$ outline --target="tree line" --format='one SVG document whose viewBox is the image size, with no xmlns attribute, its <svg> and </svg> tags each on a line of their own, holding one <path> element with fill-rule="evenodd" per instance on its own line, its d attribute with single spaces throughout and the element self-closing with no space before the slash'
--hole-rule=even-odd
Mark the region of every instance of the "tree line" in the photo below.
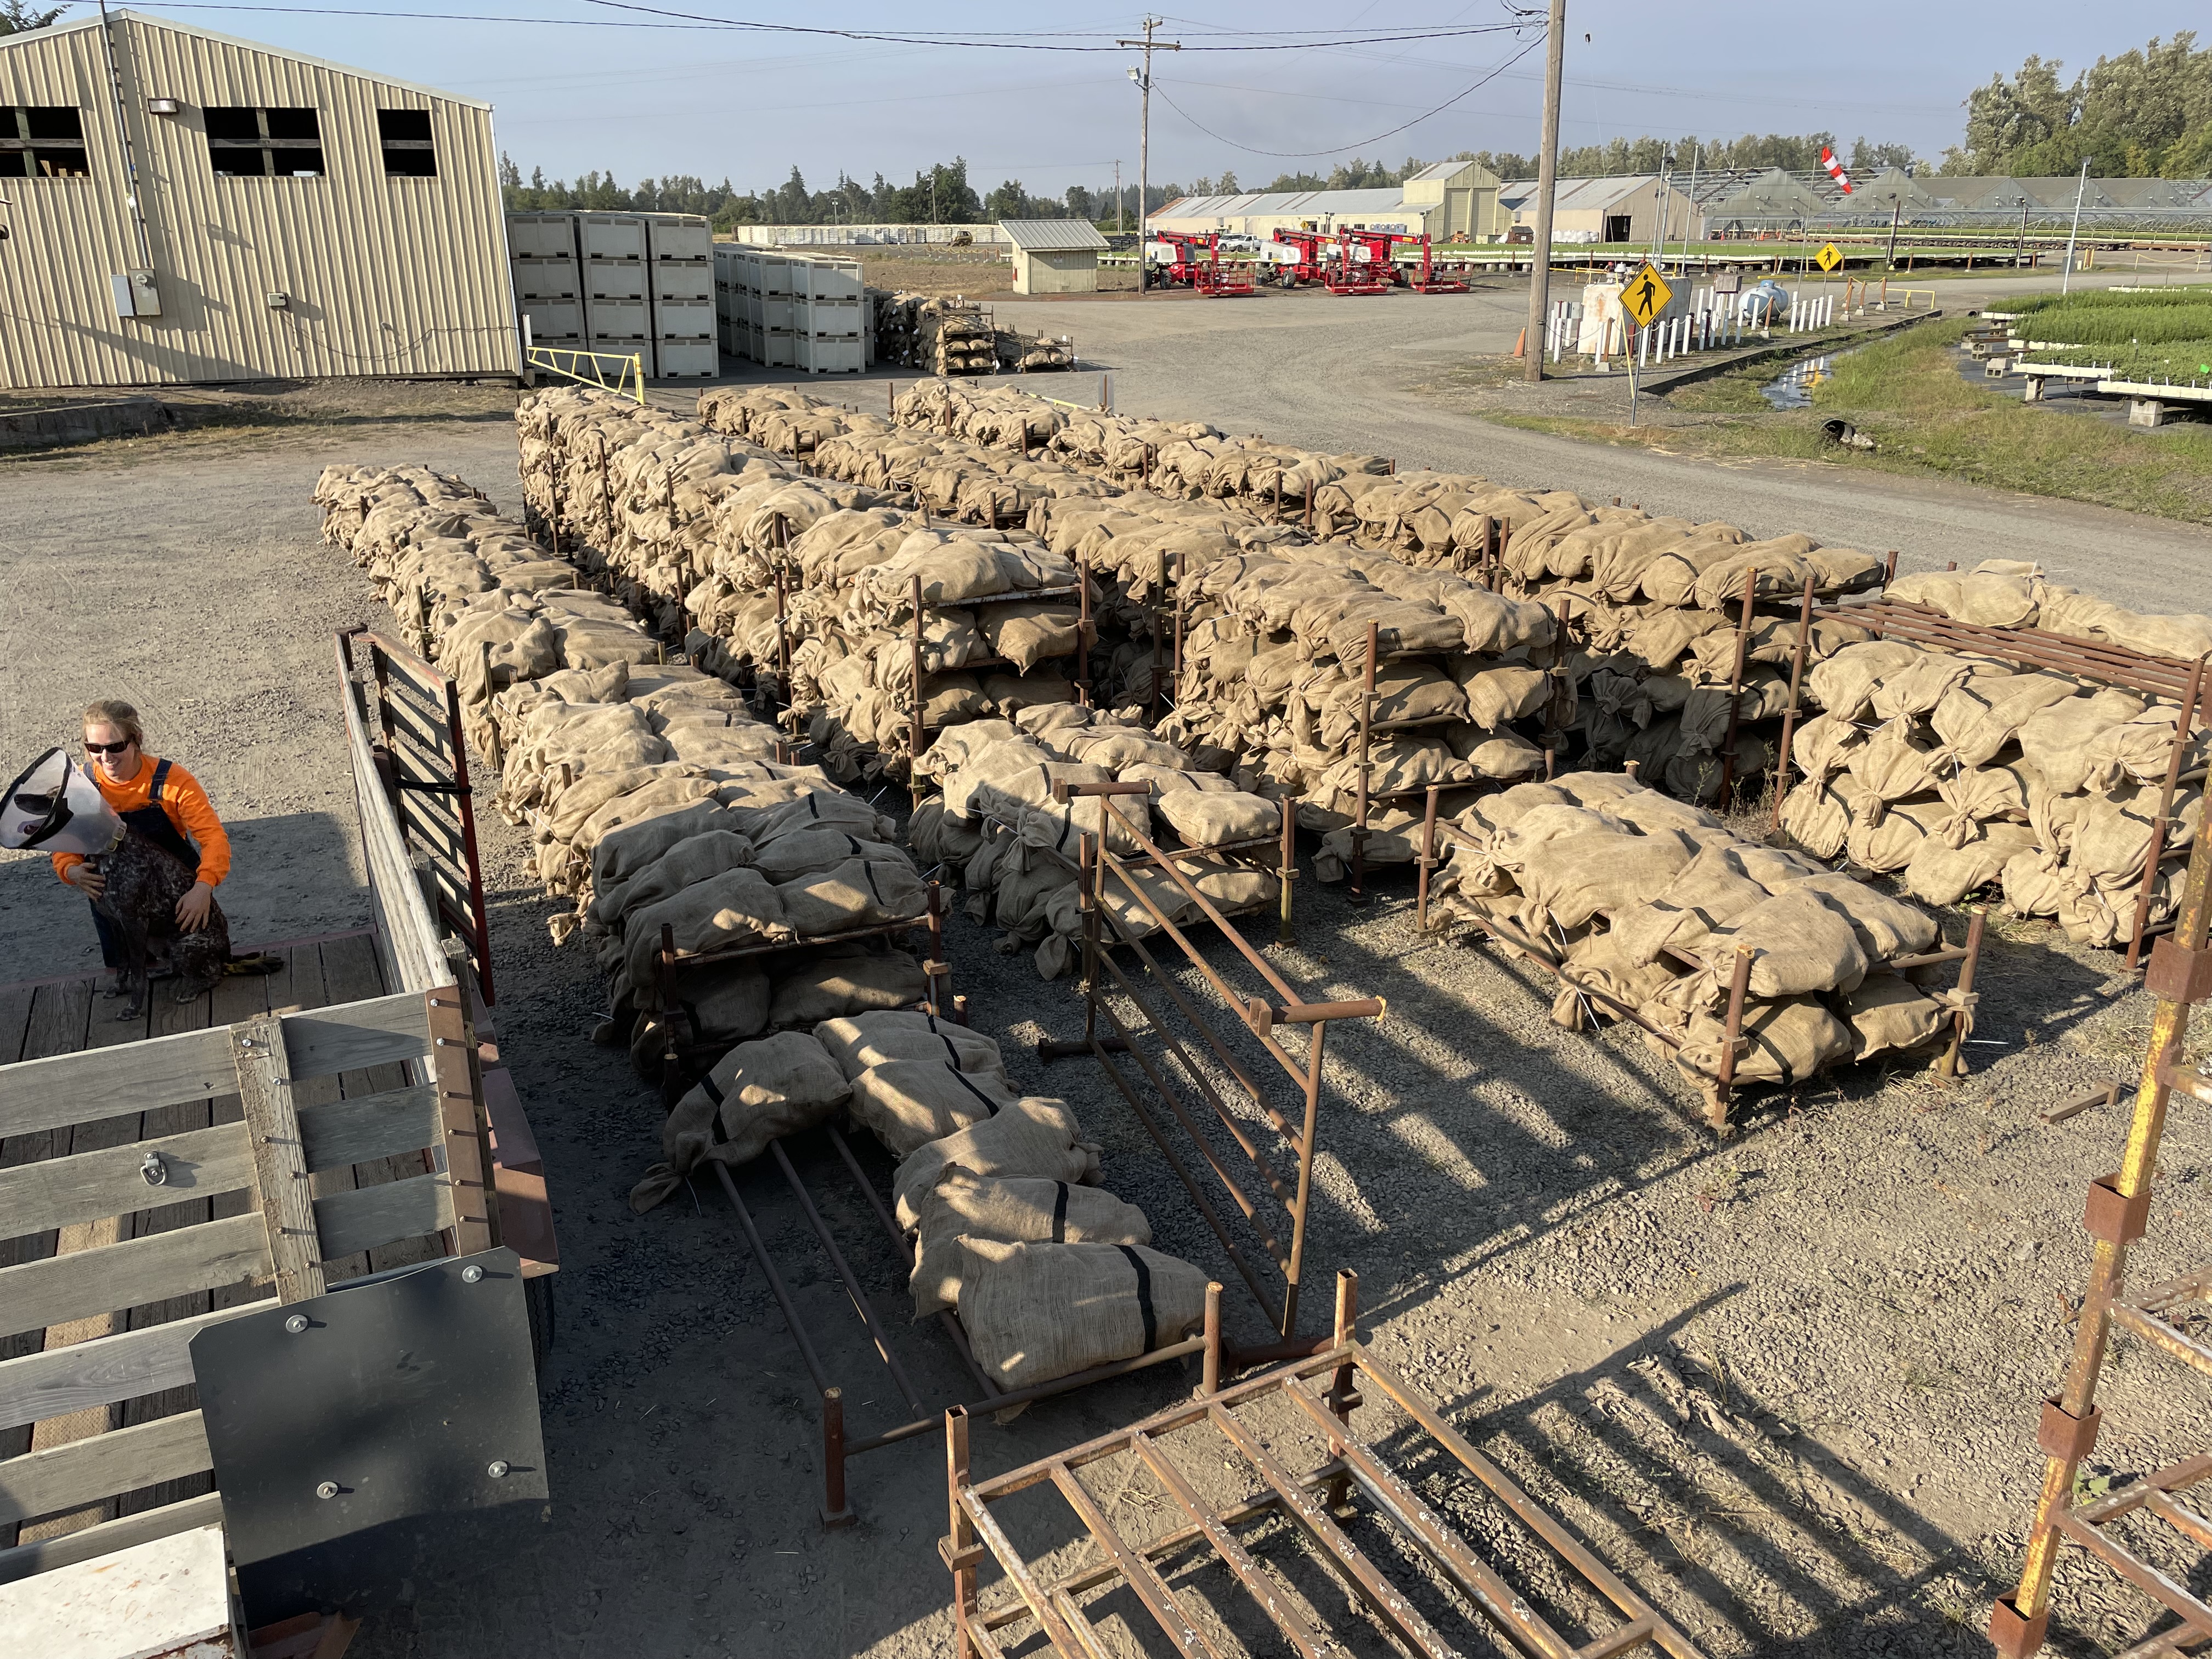
<svg viewBox="0 0 2212 1659">
<path fill-rule="evenodd" d="M 2194 33 L 2182 30 L 2163 43 L 2154 36 L 2146 46 L 2113 58 L 2103 58 L 2065 83 L 2060 62 L 2031 55 L 2009 78 L 1999 74 L 1970 94 L 1963 143 L 1945 152 L 1943 173 L 2045 178 L 2075 173 L 2086 160 L 2094 176 L 2202 179 L 2212 175 L 2212 48 L 2197 49 Z"/>
</svg>

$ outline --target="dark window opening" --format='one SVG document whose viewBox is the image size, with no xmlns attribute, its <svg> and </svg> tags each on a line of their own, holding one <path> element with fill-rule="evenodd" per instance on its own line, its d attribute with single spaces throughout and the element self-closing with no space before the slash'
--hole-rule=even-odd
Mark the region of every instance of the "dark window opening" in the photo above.
<svg viewBox="0 0 2212 1659">
<path fill-rule="evenodd" d="M 88 157 L 79 111 L 72 106 L 0 106 L 0 178 L 82 178 L 89 176 Z"/>
<path fill-rule="evenodd" d="M 429 112 L 423 110 L 380 110 L 377 116 L 384 167 L 387 176 L 435 177 L 437 173 Z"/>
<path fill-rule="evenodd" d="M 325 171 L 317 112 L 312 108 L 259 108 L 246 106 L 208 106 L 203 112 L 212 171 L 219 176 L 249 177 L 322 176 Z"/>
</svg>

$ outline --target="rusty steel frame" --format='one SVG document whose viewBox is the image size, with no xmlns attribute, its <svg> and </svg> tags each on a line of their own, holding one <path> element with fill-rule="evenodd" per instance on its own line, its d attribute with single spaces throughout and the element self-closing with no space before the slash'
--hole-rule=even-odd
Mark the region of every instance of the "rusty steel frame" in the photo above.
<svg viewBox="0 0 2212 1659">
<path fill-rule="evenodd" d="M 2022 668 L 2047 670 L 2174 702 L 2180 707 L 2142 883 L 2135 905 L 2124 966 L 2130 973 L 2140 967 L 2166 840 L 2175 826 L 2172 808 L 2188 745 L 2204 711 L 2204 678 L 2212 653 L 2191 659 L 2160 657 L 2112 643 L 2031 629 L 1960 623 L 1928 606 L 1886 599 L 1870 602 L 1826 606 L 1819 615 L 1930 648 L 1990 657 Z M 1773 823 L 1778 829 L 1798 690 L 1808 651 L 1808 628 L 1802 625 L 1792 676 L 1791 706 L 1778 770 Z"/>
<path fill-rule="evenodd" d="M 793 941 L 732 945 L 698 952 L 680 951 L 674 944 L 672 924 L 663 923 L 660 943 L 653 956 L 653 1010 L 661 1016 L 665 1039 L 663 1053 L 662 1087 L 665 1103 L 672 1107 L 687 1085 L 682 1081 L 684 1065 L 702 1046 L 679 1042 L 676 1036 L 676 1017 L 684 1012 L 675 985 L 678 969 L 756 958 L 771 958 L 820 945 L 882 939 L 896 941 L 910 933 L 926 928 L 929 935 L 928 955 L 921 961 L 928 994 L 925 1006 L 928 1012 L 965 1024 L 965 998 L 951 993 L 951 966 L 945 953 L 941 887 L 934 881 L 927 883 L 927 908 L 921 915 Z M 718 1057 L 732 1045 L 712 1045 Z"/>
<path fill-rule="evenodd" d="M 879 1432 L 858 1439 L 847 1436 L 843 1389 L 831 1382 L 811 1328 L 803 1319 L 726 1164 L 709 1160 L 754 1258 L 759 1264 L 818 1396 L 824 1493 L 818 1514 L 826 1529 L 854 1526 L 859 1518 L 849 1501 L 847 1464 L 854 1456 L 928 1437 L 938 1426 L 944 1413 L 926 1407 L 891 1343 L 888 1330 L 781 1138 L 769 1144 L 769 1153 L 840 1282 L 878 1358 L 910 1415 Z M 957 1358 L 976 1387 L 973 1404 L 951 1407 L 959 1413 L 999 1412 L 1174 1361 L 1198 1358 L 1206 1376 L 1218 1376 L 1222 1364 L 1219 1285 L 1208 1286 L 1201 1334 L 1020 1389 L 1001 1390 L 981 1367 L 956 1310 L 941 1310 L 937 1317 Z M 851 1179 L 869 1204 L 903 1268 L 912 1271 L 920 1243 L 908 1238 L 865 1172 L 842 1131 L 833 1123 L 825 1132 Z"/>
<path fill-rule="evenodd" d="M 2156 1000 L 2120 1169 L 2090 1183 L 2083 1224 L 2095 1242 L 2090 1274 L 2074 1330 L 2071 1355 L 2058 1390 L 2045 1401 L 2036 1437 L 2047 1463 L 2017 1589 L 1993 1607 L 1988 1634 L 2004 1659 L 2027 1659 L 2045 1640 L 2056 1556 L 2061 1542 L 2075 1543 L 2181 1620 L 2185 1626 L 2142 1646 L 2148 1651 L 2185 1651 L 2212 1641 L 2212 1606 L 2100 1528 L 2105 1522 L 2138 1510 L 2156 1516 L 2191 1543 L 2212 1551 L 2212 1523 L 2175 1495 L 2212 1477 L 2212 1452 L 2194 1454 L 2087 1504 L 2075 1499 L 2076 1472 L 2096 1443 L 2104 1416 L 2096 1398 L 2112 1330 L 2124 1331 L 2168 1356 L 2212 1376 L 2212 1352 L 2166 1316 L 2179 1303 L 2203 1299 L 2212 1283 L 2212 1266 L 2202 1266 L 2131 1297 L 2124 1294 L 2130 1247 L 2148 1231 L 2160 1144 L 2173 1094 L 2212 1104 L 2212 1079 L 2184 1060 L 2191 1006 L 2212 1000 L 2212 951 L 2206 948 L 2212 914 L 2212 815 L 2206 815 L 2191 848 L 2177 926 L 2153 951 L 2144 984 Z"/>
<path fill-rule="evenodd" d="M 378 772 L 411 849 L 428 861 L 431 913 L 466 945 L 483 1006 L 495 1005 L 488 916 L 477 836 L 467 748 L 456 682 L 403 646 L 373 629 L 358 626 L 337 634 L 337 653 L 341 678 L 374 690 Z M 352 650 L 356 641 L 366 645 L 370 679 L 359 680 Z M 452 799 L 451 821 L 442 820 L 428 804 L 441 797 Z M 451 757 L 441 755 L 425 736 L 443 736 Z"/>
<path fill-rule="evenodd" d="M 1381 998 L 1311 1003 L 1301 999 L 1165 853 L 1115 805 L 1115 797 L 1150 793 L 1142 783 L 1059 784 L 1054 794 L 1063 802 L 1087 797 L 1100 801 L 1100 830 L 1081 835 L 1078 896 L 1084 928 L 1083 964 L 1084 1035 L 1073 1041 L 1039 1040 L 1040 1060 L 1094 1056 L 1181 1181 L 1264 1315 L 1286 1345 L 1295 1338 L 1319 1118 L 1327 1025 L 1331 1020 L 1381 1017 L 1387 1011 Z M 1271 1103 L 1261 1081 L 1236 1055 L 1141 939 L 1127 932 L 1103 901 L 1111 875 L 1252 1035 L 1299 1093 L 1298 1122 Z M 1145 1028 L 1156 1036 L 1291 1219 L 1289 1243 L 1279 1243 L 1260 1208 L 1211 1145 L 1163 1063 L 1156 1064 L 1109 1000 L 1108 976 L 1135 1006 Z M 1294 1180 L 1285 1182 L 1157 1007 L 1113 954 L 1124 945 L 1297 1158 Z M 1272 1293 L 1127 1073 L 1114 1060 L 1114 1054 L 1125 1053 L 1199 1150 L 1207 1166 L 1254 1231 L 1285 1284 L 1279 1298 Z M 1133 871 L 1147 867 L 1163 871 L 1280 1000 L 1239 994 L 1134 878 Z M 1304 1024 L 1310 1032 L 1303 1060 L 1293 1058 L 1274 1035 L 1277 1024 Z M 1133 866 L 1113 853 L 1109 838 L 1117 828 L 1146 857 Z M 1101 1033 L 1101 1016 L 1113 1034 Z"/>
<path fill-rule="evenodd" d="M 1645 1018 L 1639 1011 L 1574 975 L 1563 952 L 1493 918 L 1470 914 L 1464 925 L 1488 935 L 1545 969 L 1585 1000 L 1631 1023 L 1674 1051 L 1679 1066 L 1682 1039 Z M 1735 1084 L 1735 1070 L 1744 1045 L 1742 1019 L 1754 951 L 1739 945 L 1733 957 L 1719 1064 L 1711 1074 L 1698 1070 L 1707 1125 L 1720 1136 L 1733 1133 L 1729 1120 Z M 1419 850 L 1415 919 L 1418 933 L 1442 939 L 1444 927 L 1431 926 L 1429 909 L 1432 878 L 1445 860 L 1437 855 L 1440 835 L 1478 852 L 1480 847 L 1467 832 L 1438 815 L 1438 797 L 1448 786 L 1430 787 Z M 1984 932 L 1986 912 L 1979 906 L 1971 913 L 1965 945 L 1894 958 L 1875 966 L 1899 971 L 1955 962 L 1960 964 L 1959 992 L 1964 999 L 1971 996 Z M 1961 1055 L 1971 1018 L 1966 1007 L 1952 1015 L 1950 1036 L 1935 1066 L 1940 1081 L 1954 1082 L 1961 1075 Z M 1688 953 L 1669 947 L 1665 953 L 1686 967 L 1700 969 L 1708 964 Z"/>
<path fill-rule="evenodd" d="M 1059 1659 L 1097 1659 L 1104 1650 L 1078 1596 L 1126 1588 L 1178 1653 L 1214 1652 L 1164 1574 L 1179 1557 L 1218 1563 L 1294 1651 L 1308 1659 L 1347 1651 L 1340 1637 L 1322 1625 L 1324 1596 L 1307 1592 L 1302 1609 L 1282 1593 L 1285 1584 L 1255 1559 L 1233 1529 L 1249 1522 L 1288 1516 L 1319 1563 L 1309 1577 L 1344 1592 L 1354 1619 L 1372 1618 L 1404 1649 L 1425 1659 L 1442 1659 L 1455 1650 L 1350 1534 L 1340 1517 L 1354 1488 L 1406 1540 L 1422 1579 L 1446 1586 L 1461 1614 L 1501 1648 L 1536 1659 L 1594 1659 L 1643 1650 L 1701 1659 L 1692 1641 L 1370 1350 L 1357 1336 L 1357 1276 L 1339 1273 L 1334 1334 L 1323 1351 L 1229 1387 L 1208 1373 L 1194 1399 L 1072 1449 L 984 1480 L 971 1473 L 968 1413 L 957 1407 L 945 1415 L 948 1530 L 937 1547 L 951 1577 L 955 1659 L 994 1659 L 1041 1635 Z M 1571 1643 L 1351 1423 L 1365 1387 L 1388 1401 L 1592 1594 L 1614 1609 L 1619 1622 L 1586 1643 Z M 1051 1578 L 1024 1558 L 993 1511 L 993 1503 L 1048 1484 L 1058 1492 L 1104 1560 Z M 1186 1520 L 1146 1542 L 1126 1539 L 1079 1477 L 1085 1468 L 1123 1455 L 1141 1464 Z M 1201 1496 L 1169 1454 L 1169 1437 L 1195 1428 L 1212 1431 L 1209 1455 L 1224 1455 L 1257 1478 L 1258 1495 L 1223 1509 Z M 980 1606 L 980 1569 L 994 1561 L 1016 1595 L 992 1611 Z M 1238 1408 L 1287 1405 L 1295 1437 L 1273 1436 Z M 1317 1468 L 1299 1471 L 1290 1462 L 1296 1439 L 1319 1434 L 1329 1455 Z"/>
</svg>

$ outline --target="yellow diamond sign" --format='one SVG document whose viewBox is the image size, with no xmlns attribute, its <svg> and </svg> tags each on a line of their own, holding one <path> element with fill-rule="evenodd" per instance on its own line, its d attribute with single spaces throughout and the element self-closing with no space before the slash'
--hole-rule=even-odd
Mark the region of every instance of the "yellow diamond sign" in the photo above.
<svg viewBox="0 0 2212 1659">
<path fill-rule="evenodd" d="M 1844 261 L 1844 256 L 1832 241 L 1824 245 L 1815 255 L 1816 263 L 1826 272 L 1833 272 Z"/>
<path fill-rule="evenodd" d="M 1623 309 L 1641 326 L 1648 326 L 1662 313 L 1672 296 L 1671 288 L 1650 264 L 1646 264 L 1626 286 L 1622 295 Z"/>
</svg>

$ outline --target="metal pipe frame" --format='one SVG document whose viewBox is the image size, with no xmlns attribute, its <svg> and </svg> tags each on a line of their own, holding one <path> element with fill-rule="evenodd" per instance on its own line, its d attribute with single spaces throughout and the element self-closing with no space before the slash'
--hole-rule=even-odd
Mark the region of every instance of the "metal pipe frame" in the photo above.
<svg viewBox="0 0 2212 1659">
<path fill-rule="evenodd" d="M 938 1549 L 952 1577 L 956 1659 L 994 1659 L 1007 1648 L 1040 1635 L 1060 1659 L 1097 1659 L 1104 1651 L 1077 1596 L 1126 1587 L 1177 1652 L 1212 1652 L 1161 1574 L 1170 1559 L 1201 1545 L 1303 1659 L 1347 1651 L 1343 1638 L 1316 1622 L 1326 1597 L 1308 1594 L 1299 1607 L 1237 1539 L 1234 1528 L 1269 1515 L 1285 1515 L 1299 1528 L 1359 1619 L 1364 1612 L 1421 1659 L 1440 1659 L 1454 1651 L 1334 1515 L 1352 1486 L 1406 1540 L 1420 1577 L 1442 1581 L 1505 1650 L 1540 1659 L 1593 1659 L 1643 1650 L 1701 1659 L 1689 1638 L 1381 1361 L 1356 1336 L 1356 1278 L 1340 1273 L 1336 1338 L 1320 1352 L 1227 1388 L 1203 1384 L 1195 1398 L 1069 1450 L 981 1481 L 971 1473 L 966 1413 L 955 1410 L 945 1417 L 948 1529 Z M 1600 1601 L 1614 1609 L 1613 1626 L 1578 1645 L 1552 1626 L 1511 1583 L 1351 1424 L 1364 1384 L 1388 1401 Z M 1099 1563 L 1056 1577 L 1045 1577 L 1022 1555 L 993 1513 L 992 1504 L 1044 1484 L 1056 1491 L 1099 1547 Z M 1079 1479 L 1085 1467 L 1124 1454 L 1143 1466 L 1186 1522 L 1141 1545 L 1124 1539 Z M 1170 1455 L 1169 1437 L 1204 1429 L 1209 1456 L 1229 1451 L 1261 1489 L 1253 1498 L 1218 1510 L 1200 1496 Z M 988 1613 L 979 1608 L 979 1569 L 995 1561 L 1018 1598 Z M 1328 1456 L 1317 1468 L 1298 1470 L 1291 1461 L 1312 1434 L 1323 1439 Z M 1239 1408 L 1286 1407 L 1291 1430 L 1266 1429 Z"/>
<path fill-rule="evenodd" d="M 1264 1315 L 1285 1340 L 1295 1336 L 1316 1145 L 1327 1025 L 1334 1018 L 1382 1017 L 1386 1006 L 1379 998 L 1315 1005 L 1300 998 L 1167 854 L 1115 805 L 1115 796 L 1149 792 L 1143 784 L 1059 785 L 1054 795 L 1064 801 L 1087 797 L 1100 800 L 1100 829 L 1082 832 L 1079 907 L 1083 920 L 1085 1034 L 1079 1041 L 1040 1041 L 1037 1053 L 1045 1060 L 1089 1054 L 1097 1060 L 1182 1182 Z M 1299 1095 L 1297 1121 L 1271 1103 L 1262 1085 L 1139 937 L 1126 929 L 1104 902 L 1110 875 L 1255 1037 Z M 1111 955 L 1116 945 L 1127 946 L 1150 978 L 1296 1157 L 1295 1178 L 1285 1180 L 1139 983 Z M 1164 872 L 1281 1000 L 1242 994 L 1229 983 L 1134 878 L 1135 869 Z M 1279 1297 L 1237 1240 L 1139 1090 L 1112 1057 L 1127 1053 L 1249 1224 L 1284 1282 Z M 1170 1058 L 1290 1218 L 1288 1243 L 1279 1241 L 1255 1200 L 1215 1150 L 1165 1067 Z M 1158 1039 L 1164 1054 L 1157 1064 L 1107 997 L 1107 975 L 1134 1006 L 1146 1030 Z M 1293 1059 L 1273 1034 L 1278 1024 L 1302 1024 L 1310 1028 L 1304 1060 Z M 1115 829 L 1148 857 L 1133 866 L 1112 852 Z M 1101 1036 L 1101 1014 L 1115 1035 Z"/>
<path fill-rule="evenodd" d="M 2190 1097 L 2209 1091 L 2183 1062 L 2192 1005 L 2212 998 L 2212 953 L 2206 949 L 2212 915 L 2212 814 L 2207 814 L 2191 848 L 2176 929 L 2154 950 L 2146 982 L 2156 1000 L 2120 1169 L 2091 1184 L 2084 1224 L 2095 1241 L 2089 1279 L 2075 1324 L 2071 1353 L 2057 1393 L 2047 1400 L 2037 1438 L 2047 1463 L 2017 1589 L 1994 1607 L 1988 1633 L 2005 1659 L 2026 1659 L 2043 1644 L 2057 1547 L 2062 1540 L 2075 1542 L 2182 1617 L 2197 1637 L 2212 1638 L 2212 1609 L 2095 1528 L 2130 1506 L 2147 1507 L 2202 1545 L 2209 1542 L 2204 1522 L 2170 1502 L 2154 1504 L 2148 1492 L 2174 1491 L 2212 1475 L 2212 1454 L 2199 1455 L 2092 1505 L 2076 1504 L 2073 1491 L 2079 1466 L 2094 1447 L 2102 1419 L 2096 1395 L 2113 1326 L 2147 1338 L 2174 1358 L 2212 1370 L 2195 1355 L 2161 1341 L 2148 1323 L 2171 1329 L 2154 1316 L 2206 1279 L 2193 1273 L 2129 1301 L 2123 1298 L 2131 1246 L 2147 1230 L 2166 1116 L 2177 1085 Z"/>
<path fill-rule="evenodd" d="M 1734 1097 L 1735 1066 L 1744 1044 L 1742 1023 L 1752 957 L 1747 947 L 1737 948 L 1723 1018 L 1723 1056 L 1714 1073 L 1709 1074 L 1680 1059 L 1683 1039 L 1645 1018 L 1640 1012 L 1572 974 L 1563 953 L 1490 916 L 1469 913 L 1463 922 L 1532 961 L 1583 997 L 1634 1024 L 1673 1050 L 1678 1064 L 1698 1075 L 1709 1127 L 1723 1137 L 1733 1132 L 1728 1121 Z M 1431 785 L 1424 818 L 1418 863 L 1416 931 L 1443 942 L 1445 924 L 1432 925 L 1430 915 L 1433 874 L 1446 861 L 1437 854 L 1439 837 L 1449 837 L 1472 850 L 1481 850 L 1471 836 L 1438 816 L 1437 798 L 1448 786 Z M 1958 988 L 1963 997 L 1971 995 L 1984 934 L 1985 911 L 1978 908 L 1971 915 L 1966 945 L 1898 957 L 1875 966 L 1897 971 L 1954 962 L 1962 964 Z M 1946 1083 L 1956 1079 L 1970 1015 L 1963 1007 L 1952 1017 L 1950 1042 L 1936 1063 L 1937 1076 Z M 1671 947 L 1665 953 L 1689 969 L 1704 969 L 1704 960 Z M 1611 927 L 1611 914 L 1597 912 Z"/>
</svg>

